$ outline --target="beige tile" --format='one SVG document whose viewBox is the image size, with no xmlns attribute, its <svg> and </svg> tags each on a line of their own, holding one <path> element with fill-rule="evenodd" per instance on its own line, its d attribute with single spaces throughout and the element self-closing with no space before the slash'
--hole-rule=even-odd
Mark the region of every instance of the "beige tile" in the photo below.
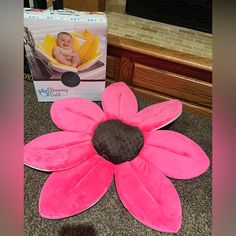
<svg viewBox="0 0 236 236">
<path fill-rule="evenodd" d="M 157 30 L 156 29 L 152 29 L 147 27 L 141 27 L 142 30 L 154 33 L 157 33 Z"/>
<path fill-rule="evenodd" d="M 140 27 L 140 26 L 135 24 L 125 23 L 120 25 L 123 26 L 121 27 L 125 30 L 126 27 L 130 29 L 136 30 L 141 28 Z"/>
<path fill-rule="evenodd" d="M 134 40 L 142 41 L 142 38 L 140 36 L 134 35 L 125 34 L 124 37 L 131 39 L 136 39 Z"/>
<path fill-rule="evenodd" d="M 206 45 L 204 45 L 203 48 L 208 50 L 212 50 L 212 46 Z"/>
<path fill-rule="evenodd" d="M 133 34 L 126 34 L 123 36 L 130 38 L 134 38 L 134 40 L 137 36 Z"/>
<path fill-rule="evenodd" d="M 192 35 L 196 35 L 196 32 L 192 30 L 188 29 L 179 29 L 180 34 L 181 33 L 184 33 Z"/>
<path fill-rule="evenodd" d="M 145 34 L 139 33 L 136 35 L 139 36 L 143 38 L 151 39 L 155 38 L 153 36 Z"/>
<path fill-rule="evenodd" d="M 157 33 L 155 36 L 155 39 L 159 40 L 160 38 L 163 42 L 165 38 L 166 40 L 166 35 L 161 33 Z"/>
<path fill-rule="evenodd" d="M 142 38 L 141 41 L 145 43 L 147 43 L 153 45 L 160 46 L 161 45 L 161 41 L 153 40 L 155 39 Z"/>
<path fill-rule="evenodd" d="M 209 40 L 212 40 L 212 35 L 210 34 L 202 34 L 202 38 L 203 37 Z"/>
<path fill-rule="evenodd" d="M 161 45 L 167 48 L 192 54 L 200 56 L 204 56 L 208 58 L 212 58 L 212 35 L 202 32 L 181 27 L 171 25 L 160 22 L 157 22 L 141 18 L 115 12 L 111 12 L 107 14 L 109 24 L 108 27 L 108 32 L 113 34 L 130 38 L 144 42 L 154 45 L 160 46 Z M 115 1 L 110 0 L 110 4 L 111 3 Z"/>
</svg>

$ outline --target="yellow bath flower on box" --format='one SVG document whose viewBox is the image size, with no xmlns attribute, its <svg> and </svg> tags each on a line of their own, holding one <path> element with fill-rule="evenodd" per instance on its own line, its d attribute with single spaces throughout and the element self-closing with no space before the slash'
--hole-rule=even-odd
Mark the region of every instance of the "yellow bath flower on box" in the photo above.
<svg viewBox="0 0 236 236">
<path fill-rule="evenodd" d="M 75 72 L 82 71 L 89 68 L 97 62 L 101 56 L 102 55 L 99 49 L 99 37 L 90 33 L 91 32 L 85 31 L 82 35 L 86 36 L 86 35 L 90 37 L 85 37 L 82 39 L 86 40 L 81 44 L 79 40 L 80 36 L 76 33 L 70 33 L 71 37 L 72 43 L 73 48 L 77 54 L 78 54 L 80 59 L 80 63 L 77 66 L 67 65 L 57 60 L 56 59 L 54 55 L 54 49 L 57 45 L 57 40 L 53 35 L 49 34 L 46 35 L 43 41 L 39 41 L 36 46 L 37 51 L 43 59 L 47 61 L 49 66 L 53 69 L 59 72 L 71 71 Z"/>
</svg>

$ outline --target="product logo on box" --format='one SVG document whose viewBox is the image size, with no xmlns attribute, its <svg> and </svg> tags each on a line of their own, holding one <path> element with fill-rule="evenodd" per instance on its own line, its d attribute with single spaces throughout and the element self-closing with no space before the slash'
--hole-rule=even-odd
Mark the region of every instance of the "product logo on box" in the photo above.
<svg viewBox="0 0 236 236">
<path fill-rule="evenodd" d="M 66 96 L 68 92 L 68 89 L 58 89 L 50 88 L 51 87 L 47 88 L 43 89 L 43 88 L 38 90 L 39 95 L 43 96 L 44 97 L 50 97 L 48 96 L 52 97 L 61 96 Z"/>
</svg>

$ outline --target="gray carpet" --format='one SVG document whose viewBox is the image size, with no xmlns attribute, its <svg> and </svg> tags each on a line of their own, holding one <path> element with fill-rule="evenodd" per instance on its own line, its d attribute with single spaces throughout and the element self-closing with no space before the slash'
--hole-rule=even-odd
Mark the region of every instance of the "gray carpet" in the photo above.
<svg viewBox="0 0 236 236">
<path fill-rule="evenodd" d="M 182 201 L 183 215 L 182 229 L 177 234 L 161 233 L 148 228 L 140 223 L 130 215 L 122 205 L 116 193 L 114 182 L 104 197 L 96 204 L 91 208 L 82 213 L 72 217 L 60 220 L 50 220 L 41 218 L 38 213 L 38 202 L 41 189 L 49 174 L 29 168 L 25 166 L 25 214 L 24 218 L 25 222 L 25 236 L 50 236 L 54 235 L 59 236 L 100 236 L 113 235 L 121 236 L 125 235 L 144 236 L 160 235 L 163 236 L 173 235 L 186 236 L 211 236 L 211 207 L 212 195 L 211 168 L 205 173 L 199 177 L 189 180 L 175 180 L 171 179 L 177 190 Z M 49 110 L 51 103 L 38 103 L 35 94 L 33 83 L 25 80 L 25 143 L 41 135 L 58 130 L 50 119 Z M 212 145 L 211 140 L 211 119 L 193 114 L 188 112 L 183 112 L 181 116 L 173 123 L 166 128 L 182 133 L 189 137 L 199 144 L 211 159 L 211 149 Z M 139 107 L 140 109 L 153 103 L 153 101 L 138 97 Z"/>
</svg>

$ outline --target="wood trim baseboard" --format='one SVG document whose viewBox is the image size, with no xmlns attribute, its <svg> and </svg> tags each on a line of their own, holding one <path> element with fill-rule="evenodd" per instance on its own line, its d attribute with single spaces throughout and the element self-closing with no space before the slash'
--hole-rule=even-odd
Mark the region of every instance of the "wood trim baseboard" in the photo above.
<svg viewBox="0 0 236 236">
<path fill-rule="evenodd" d="M 201 69 L 207 71 L 212 72 L 212 60 L 210 59 L 197 56 L 177 51 L 172 50 L 165 48 L 149 44 L 139 41 L 126 38 L 110 34 L 108 34 L 108 44 L 117 48 L 134 52 L 141 54 L 143 54 L 156 58 L 162 59 L 181 64 L 192 67 Z"/>
</svg>

